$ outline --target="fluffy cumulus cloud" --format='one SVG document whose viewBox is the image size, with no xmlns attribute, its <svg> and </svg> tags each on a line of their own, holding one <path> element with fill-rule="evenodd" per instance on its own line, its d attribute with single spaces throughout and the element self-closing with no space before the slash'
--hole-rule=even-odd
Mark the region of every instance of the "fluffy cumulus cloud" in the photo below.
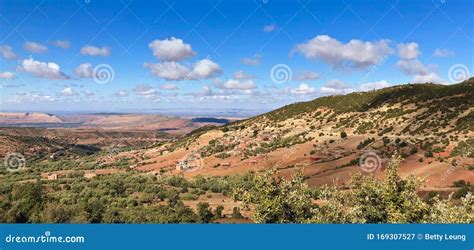
<svg viewBox="0 0 474 250">
<path fill-rule="evenodd" d="M 216 84 L 215 84 L 217 88 L 231 90 L 247 90 L 254 89 L 257 87 L 255 83 L 251 80 L 247 80 L 243 81 L 235 79 L 230 79 L 224 82 L 218 81 L 216 81 Z"/>
<path fill-rule="evenodd" d="M 413 43 L 399 44 L 398 47 L 399 51 L 398 51 L 400 59 L 396 65 L 407 75 L 413 75 L 412 81 L 416 83 L 422 83 L 426 82 L 441 83 L 442 79 L 436 74 L 437 66 L 435 65 L 424 65 L 417 57 L 422 53 L 419 51 L 419 47 L 417 43 L 411 42 Z"/>
<path fill-rule="evenodd" d="M 312 94 L 316 93 L 316 92 L 315 88 L 305 83 L 301 83 L 298 87 L 289 89 L 289 91 L 291 94 L 300 95 L 305 95 Z"/>
<path fill-rule="evenodd" d="M 58 64 L 51 62 L 45 63 L 47 62 L 42 62 L 34 60 L 33 58 L 31 58 L 23 60 L 22 65 L 24 70 L 29 73 L 37 77 L 49 79 L 57 79 L 62 80 L 69 79 L 71 78 L 62 72 L 61 73 L 60 67 Z"/>
<path fill-rule="evenodd" d="M 78 94 L 70 87 L 65 87 L 61 92 L 60 94 L 63 96 L 75 96 Z"/>
<path fill-rule="evenodd" d="M 246 65 L 255 66 L 260 65 L 262 56 L 260 54 L 256 54 L 251 57 L 245 57 L 242 59 L 242 63 Z"/>
<path fill-rule="evenodd" d="M 381 80 L 383 81 L 373 82 L 372 82 L 360 84 L 359 89 L 361 91 L 369 91 L 383 88 L 388 87 L 391 85 L 385 80 Z"/>
<path fill-rule="evenodd" d="M 12 47 L 8 45 L 3 45 L 1 46 L 0 47 L 0 52 L 5 59 L 9 59 L 10 60 L 18 58 L 18 57 L 13 51 Z"/>
<path fill-rule="evenodd" d="M 190 73 L 189 69 L 177 62 L 165 62 L 161 63 L 153 64 L 149 63 L 145 63 L 144 66 L 150 70 L 153 74 L 163 79 L 168 80 L 182 80 L 190 77 Z"/>
<path fill-rule="evenodd" d="M 342 81 L 337 79 L 333 79 L 326 82 L 325 85 L 321 87 L 321 93 L 326 94 L 334 95 L 339 94 L 343 94 L 347 93 L 351 91 L 351 89 L 349 85 Z"/>
<path fill-rule="evenodd" d="M 402 60 L 407 60 L 416 59 L 421 53 L 418 48 L 419 48 L 419 45 L 417 43 L 411 42 L 413 43 L 397 44 L 399 56 Z"/>
<path fill-rule="evenodd" d="M 159 40 L 155 40 L 148 45 L 151 50 L 153 51 L 153 55 L 158 59 L 164 61 L 180 61 L 186 58 L 192 57 L 196 55 L 196 54 L 192 49 L 191 45 L 184 43 L 183 40 L 173 37 L 169 39 Z"/>
<path fill-rule="evenodd" d="M 0 72 L 0 78 L 7 79 L 11 79 L 15 78 L 15 73 L 11 72 L 7 72 L 9 71 L 5 72 Z"/>
<path fill-rule="evenodd" d="M 345 44 L 344 44 L 337 40 L 326 35 L 320 35 L 305 43 L 299 44 L 293 49 L 293 53 L 296 52 L 301 54 L 308 59 L 320 59 L 334 68 L 342 68 L 346 67 L 361 68 L 376 64 L 385 57 L 394 52 L 390 47 L 388 40 L 381 40 L 373 42 L 362 41 L 354 39 Z"/>
<path fill-rule="evenodd" d="M 80 51 L 80 54 L 84 56 L 103 56 L 105 57 L 110 55 L 111 54 L 111 50 L 107 47 L 103 47 L 101 48 L 89 45 L 82 47 Z"/>
<path fill-rule="evenodd" d="M 161 61 L 160 63 L 145 63 L 144 67 L 149 69 L 154 75 L 166 80 L 172 81 L 175 80 L 191 80 L 208 79 L 216 77 L 222 74 L 222 69 L 218 64 L 207 58 L 197 61 L 192 67 L 181 64 L 180 61 L 192 57 L 196 55 L 191 46 L 191 45 L 184 43 L 182 39 L 171 37 L 172 38 L 161 40 L 154 40 L 147 46 L 152 50 L 155 57 Z"/>
<path fill-rule="evenodd" d="M 295 80 L 301 81 L 316 80 L 320 79 L 320 77 L 321 77 L 319 73 L 309 71 L 305 71 L 300 74 L 295 76 Z"/>
<path fill-rule="evenodd" d="M 76 76 L 80 77 L 81 78 L 92 78 L 93 76 L 93 71 L 92 64 L 88 63 L 83 63 L 85 64 L 80 64 L 74 71 Z"/>
<path fill-rule="evenodd" d="M 216 63 L 208 59 L 204 59 L 199 61 L 195 64 L 191 74 L 191 77 L 195 79 L 207 79 L 218 76 L 222 73 L 222 70 L 220 66 Z"/>
<path fill-rule="evenodd" d="M 410 75 L 424 75 L 429 74 L 430 70 L 429 68 L 424 65 L 417 59 L 412 59 L 414 60 L 401 60 L 397 62 L 397 65 L 405 74 Z"/>
<path fill-rule="evenodd" d="M 450 57 L 455 55 L 456 54 L 452 51 L 448 49 L 440 48 L 438 49 L 436 49 L 433 54 L 434 57 Z"/>
<path fill-rule="evenodd" d="M 263 31 L 267 33 L 269 33 L 275 30 L 277 27 L 275 24 L 268 24 L 270 25 L 266 25 L 263 27 Z"/>
<path fill-rule="evenodd" d="M 23 46 L 25 50 L 26 50 L 32 53 L 44 53 L 48 51 L 48 48 L 44 45 L 34 42 L 33 42 L 27 41 L 29 42 L 25 42 Z"/>
<path fill-rule="evenodd" d="M 443 81 L 436 73 L 432 72 L 429 73 L 420 75 L 420 74 L 414 76 L 412 81 L 416 83 L 427 83 L 425 82 L 434 83 L 440 83 Z"/>
<path fill-rule="evenodd" d="M 160 89 L 163 90 L 177 90 L 178 88 L 179 87 L 174 84 L 168 83 L 166 84 L 164 84 L 160 86 Z"/>
<path fill-rule="evenodd" d="M 178 62 L 164 62 L 155 64 L 149 63 L 144 64 L 145 68 L 147 68 L 155 75 L 163 79 L 171 81 L 174 80 L 190 80 L 207 79 L 219 76 L 222 72 L 221 67 L 216 63 L 208 59 L 203 59 L 194 64 L 193 68 L 190 69 L 183 65 Z"/>
<path fill-rule="evenodd" d="M 70 46 L 70 41 L 66 40 L 54 40 L 52 44 L 57 47 L 59 47 L 65 49 L 69 48 Z"/>
</svg>

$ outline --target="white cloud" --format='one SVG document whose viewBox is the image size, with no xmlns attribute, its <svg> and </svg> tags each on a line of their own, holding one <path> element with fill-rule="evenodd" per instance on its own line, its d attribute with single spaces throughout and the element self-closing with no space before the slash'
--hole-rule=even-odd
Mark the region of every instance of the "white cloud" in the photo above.
<svg viewBox="0 0 474 250">
<path fill-rule="evenodd" d="M 198 61 L 194 66 L 193 70 L 191 74 L 191 77 L 197 79 L 207 79 L 218 76 L 222 73 L 222 70 L 220 66 L 216 63 L 208 59 L 205 59 Z"/>
<path fill-rule="evenodd" d="M 413 42 L 411 43 L 399 44 L 397 45 L 398 49 L 399 57 L 403 60 L 407 60 L 416 59 L 421 53 L 418 48 L 419 48 L 419 45 L 417 43 Z"/>
<path fill-rule="evenodd" d="M 33 91 L 31 92 L 15 92 L 7 102 L 19 103 L 32 102 L 30 103 L 47 102 L 45 101 L 50 102 L 58 100 L 54 96 L 46 95 Z"/>
<path fill-rule="evenodd" d="M 443 81 L 436 73 L 432 72 L 429 73 L 421 75 L 419 74 L 414 76 L 412 80 L 415 83 L 423 83 L 427 82 L 434 83 L 440 83 Z"/>
<path fill-rule="evenodd" d="M 5 59 L 15 59 L 19 57 L 13 52 L 13 51 L 12 47 L 8 45 L 4 45 L 0 46 L 0 52 Z"/>
<path fill-rule="evenodd" d="M 81 55 L 96 56 L 108 56 L 111 54 L 111 50 L 107 47 L 103 47 L 101 48 L 93 46 L 88 45 L 81 48 L 80 53 Z"/>
<path fill-rule="evenodd" d="M 433 54 L 434 57 L 450 57 L 455 55 L 456 54 L 452 51 L 447 49 L 439 48 L 441 49 L 436 49 Z"/>
<path fill-rule="evenodd" d="M 329 88 L 340 89 L 345 89 L 350 88 L 350 86 L 344 82 L 340 80 L 336 79 L 332 79 L 332 80 L 327 81 L 324 86 Z"/>
<path fill-rule="evenodd" d="M 305 57 L 311 59 L 320 59 L 334 68 L 354 67 L 355 68 L 364 68 L 368 66 L 376 64 L 386 56 L 394 52 L 389 46 L 389 40 L 381 40 L 374 42 L 368 42 L 354 39 L 345 44 L 342 43 L 326 35 L 319 35 L 306 43 L 298 44 L 293 50 L 293 52 L 299 52 Z"/>
<path fill-rule="evenodd" d="M 191 70 L 177 62 L 164 62 L 155 64 L 149 63 L 144 64 L 145 68 L 147 68 L 155 75 L 166 80 L 188 80 L 207 79 L 218 76 L 222 73 L 221 67 L 216 63 L 208 59 L 204 59 L 197 62 Z"/>
<path fill-rule="evenodd" d="M 148 85 L 144 84 L 140 85 L 137 85 L 133 90 L 134 94 L 138 95 L 142 95 L 147 96 L 156 95 L 157 93 L 156 89 L 155 89 Z"/>
<path fill-rule="evenodd" d="M 210 97 L 215 96 L 215 94 L 211 88 L 208 86 L 206 85 L 201 88 L 201 91 L 192 93 L 186 93 L 185 95 L 197 97 Z"/>
<path fill-rule="evenodd" d="M 175 84 L 167 83 L 169 84 L 164 84 L 160 86 L 160 89 L 163 90 L 177 90 L 178 88 Z"/>
<path fill-rule="evenodd" d="M 182 80 L 188 78 L 190 78 L 190 73 L 189 69 L 182 65 L 176 62 L 164 62 L 162 63 L 153 64 L 149 63 L 145 63 L 144 66 L 147 68 L 155 75 L 166 80 Z"/>
<path fill-rule="evenodd" d="M 363 91 L 367 91 L 379 89 L 387 87 L 391 86 L 390 85 L 386 80 L 380 80 L 382 81 L 366 83 L 362 84 L 359 86 L 359 90 Z"/>
<path fill-rule="evenodd" d="M 83 63 L 85 64 L 80 64 L 74 71 L 76 76 L 83 78 L 92 78 L 93 76 L 93 69 L 91 64 L 89 63 Z"/>
<path fill-rule="evenodd" d="M 417 58 L 421 53 L 418 49 L 418 43 L 410 43 L 406 44 L 398 44 L 399 51 L 399 55 L 401 59 L 397 62 L 397 66 L 407 75 L 413 75 L 412 81 L 416 83 L 422 83 L 426 82 L 441 83 L 442 79 L 436 74 L 437 65 L 425 65 Z"/>
<path fill-rule="evenodd" d="M 289 91 L 291 94 L 300 95 L 305 95 L 312 94 L 316 92 L 315 88 L 305 83 L 302 83 L 296 88 L 289 89 Z"/>
<path fill-rule="evenodd" d="M 120 90 L 116 92 L 115 95 L 117 97 L 127 97 L 129 95 L 128 91 L 124 90 Z"/>
<path fill-rule="evenodd" d="M 11 72 L 0 72 L 0 78 L 7 79 L 11 79 L 15 78 L 15 73 Z"/>
<path fill-rule="evenodd" d="M 397 62 L 397 66 L 406 74 L 408 75 L 412 75 L 417 74 L 424 75 L 429 73 L 430 69 L 428 68 L 424 65 L 417 59 L 412 59 L 414 60 L 401 60 Z"/>
<path fill-rule="evenodd" d="M 172 38 L 161 40 L 153 40 L 148 46 L 153 51 L 153 55 L 162 62 L 154 64 L 155 63 L 145 63 L 144 67 L 149 69 L 154 75 L 166 80 L 188 80 L 207 79 L 219 76 L 222 72 L 221 66 L 209 59 L 203 59 L 196 62 L 190 70 L 190 68 L 179 63 L 181 60 L 197 55 L 192 49 L 191 45 L 184 43 L 183 40 L 173 37 Z"/>
<path fill-rule="evenodd" d="M 246 74 L 243 70 L 241 70 L 236 72 L 235 72 L 233 76 L 234 76 L 234 78 L 239 80 L 254 79 L 255 77 L 256 76 Z"/>
<path fill-rule="evenodd" d="M 57 47 L 59 47 L 65 49 L 69 48 L 70 46 L 70 41 L 66 40 L 55 40 L 54 42 L 53 40 L 53 45 Z"/>
<path fill-rule="evenodd" d="M 263 31 L 267 33 L 269 33 L 275 30 L 277 27 L 275 24 L 269 24 L 271 25 L 266 25 L 263 27 Z"/>
<path fill-rule="evenodd" d="M 349 85 L 342 81 L 337 79 L 333 79 L 326 82 L 324 86 L 321 87 L 321 93 L 326 94 L 332 94 L 330 95 L 339 94 L 344 94 L 352 91 L 352 90 Z"/>
<path fill-rule="evenodd" d="M 296 80 L 300 81 L 317 80 L 321 77 L 319 73 L 308 71 L 306 71 L 296 76 L 295 77 Z"/>
<path fill-rule="evenodd" d="M 184 43 L 183 40 L 175 38 L 174 36 L 169 39 L 159 40 L 155 40 L 148 45 L 150 49 L 152 49 L 154 56 L 158 59 L 164 61 L 178 61 L 182 60 L 186 58 L 195 56 L 196 54 L 192 49 L 191 45 Z"/>
<path fill-rule="evenodd" d="M 255 65 L 260 65 L 262 56 L 260 54 L 256 54 L 251 57 L 246 57 L 242 59 L 242 63 L 246 65 L 257 66 Z"/>
<path fill-rule="evenodd" d="M 48 48 L 44 45 L 38 43 L 27 41 L 29 42 L 25 42 L 23 48 L 24 46 L 24 49 L 32 53 L 44 53 L 48 51 Z"/>
<path fill-rule="evenodd" d="M 27 59 L 23 60 L 22 65 L 25 71 L 28 72 L 37 77 L 51 79 L 59 79 L 61 80 L 70 79 L 70 77 L 66 75 L 62 72 L 60 71 L 60 67 L 58 64 L 51 62 L 46 63 L 44 62 L 36 61 L 32 58 Z"/>
<path fill-rule="evenodd" d="M 74 96 L 78 94 L 70 87 L 67 87 L 63 89 L 60 94 L 63 96 Z"/>
<path fill-rule="evenodd" d="M 241 80 L 231 79 L 230 79 L 225 82 L 216 82 L 216 87 L 223 89 L 236 90 L 247 90 L 254 89 L 257 87 L 255 83 L 251 80 L 239 81 Z"/>
</svg>

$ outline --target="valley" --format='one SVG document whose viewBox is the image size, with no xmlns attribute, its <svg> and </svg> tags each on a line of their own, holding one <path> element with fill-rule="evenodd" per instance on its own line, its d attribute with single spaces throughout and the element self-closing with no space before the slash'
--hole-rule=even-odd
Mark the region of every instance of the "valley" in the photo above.
<svg viewBox="0 0 474 250">
<path fill-rule="evenodd" d="M 41 113 L 0 113 L 0 158 L 15 157 L 0 173 L 1 186 L 0 201 L 5 212 L 1 220 L 11 222 L 102 222 L 109 223 L 132 222 L 213 222 L 234 223 L 256 222 L 255 210 L 245 205 L 245 200 L 234 195 L 235 187 L 251 187 L 253 178 L 260 173 L 273 169 L 285 181 L 300 173 L 311 193 L 308 199 L 311 203 L 318 204 L 323 187 L 333 187 L 343 190 L 352 190 L 354 176 L 360 175 L 381 180 L 386 179 L 388 166 L 394 155 L 399 155 L 398 173 L 401 178 L 409 178 L 413 175 L 425 181 L 415 192 L 425 200 L 438 195 L 443 200 L 453 195 L 456 203 L 473 189 L 474 177 L 474 78 L 464 82 L 452 85 L 418 84 L 401 85 L 373 91 L 321 97 L 312 101 L 292 104 L 254 117 L 241 119 L 230 117 L 172 117 L 148 114 L 98 114 L 56 115 Z M 14 198 L 23 188 L 32 192 L 26 205 Z M 41 191 L 41 206 L 37 207 L 29 199 L 37 199 L 33 193 Z M 23 210 L 32 212 L 23 215 Z"/>
</svg>

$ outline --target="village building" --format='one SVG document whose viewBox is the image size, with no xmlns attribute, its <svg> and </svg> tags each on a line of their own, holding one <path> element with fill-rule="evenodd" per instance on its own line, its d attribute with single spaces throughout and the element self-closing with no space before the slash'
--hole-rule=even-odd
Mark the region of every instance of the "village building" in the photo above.
<svg viewBox="0 0 474 250">
<path fill-rule="evenodd" d="M 176 166 L 176 170 L 181 171 L 183 171 L 189 169 L 189 166 L 187 161 L 180 161 Z"/>
</svg>

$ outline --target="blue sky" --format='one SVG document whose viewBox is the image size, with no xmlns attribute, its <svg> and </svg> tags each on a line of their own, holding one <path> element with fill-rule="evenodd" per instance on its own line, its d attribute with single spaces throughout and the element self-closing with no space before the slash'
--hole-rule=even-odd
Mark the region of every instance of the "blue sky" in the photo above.
<svg viewBox="0 0 474 250">
<path fill-rule="evenodd" d="M 418 82 L 432 82 L 450 84 L 467 78 L 473 72 L 474 2 L 445 0 L 437 1 L 278 1 L 274 0 L 238 1 L 143 1 L 136 0 L 108 1 L 89 0 L 65 1 L 0 1 L 0 109 L 8 111 L 82 111 L 149 112 L 155 110 L 179 110 L 205 109 L 212 110 L 249 109 L 263 111 L 273 109 L 289 103 L 313 99 L 319 96 L 369 90 L 394 85 Z"/>
</svg>

